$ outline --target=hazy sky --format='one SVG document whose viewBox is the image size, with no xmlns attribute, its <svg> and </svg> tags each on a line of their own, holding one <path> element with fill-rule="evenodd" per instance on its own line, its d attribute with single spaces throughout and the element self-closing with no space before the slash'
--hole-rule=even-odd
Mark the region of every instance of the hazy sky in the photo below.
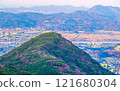
<svg viewBox="0 0 120 91">
<path fill-rule="evenodd" d="M 92 7 L 92 6 L 100 4 L 106 6 L 115 6 L 120 7 L 120 0 L 0 0 L 0 8 L 3 7 L 22 7 L 20 6 L 27 7 L 37 6 L 52 5 L 66 5 L 81 6 Z"/>
</svg>

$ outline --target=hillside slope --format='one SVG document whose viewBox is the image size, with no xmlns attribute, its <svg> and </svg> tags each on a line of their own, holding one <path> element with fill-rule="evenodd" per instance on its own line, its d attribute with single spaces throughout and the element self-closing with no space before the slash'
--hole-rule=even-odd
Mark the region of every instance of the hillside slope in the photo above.
<svg viewBox="0 0 120 91">
<path fill-rule="evenodd" d="M 40 27 L 45 29 L 45 30 L 62 31 L 71 31 L 75 32 L 82 31 L 88 31 L 90 32 L 98 30 L 116 31 L 120 31 L 120 23 L 119 18 L 120 16 L 115 16 L 101 15 L 97 13 L 84 11 L 77 11 L 73 13 L 62 13 L 50 14 L 32 13 L 29 12 L 16 14 L 10 13 L 0 12 L 0 28 L 23 28 Z"/>
<path fill-rule="evenodd" d="M 93 75 L 97 74 L 102 75 L 114 74 L 101 67 L 99 63 L 90 57 L 91 56 L 73 44 L 68 40 L 62 37 L 60 34 L 52 32 L 50 32 L 48 33 L 42 34 L 28 41 L 19 47 L 18 47 L 14 49 L 10 52 L 0 57 L 0 74 L 26 74 L 45 75 L 57 75 L 62 74 L 62 75 L 66 74 L 79 75 Z"/>
<path fill-rule="evenodd" d="M 113 17 L 120 16 L 120 8 L 119 7 L 105 6 L 100 5 L 96 5 L 94 6 L 88 10 L 88 12 L 92 12 L 93 14 L 93 12 L 98 14 L 110 17 Z"/>
</svg>

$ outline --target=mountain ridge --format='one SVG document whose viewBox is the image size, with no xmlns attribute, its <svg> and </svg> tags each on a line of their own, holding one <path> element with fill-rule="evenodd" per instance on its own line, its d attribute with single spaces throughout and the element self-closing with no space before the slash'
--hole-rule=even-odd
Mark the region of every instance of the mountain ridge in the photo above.
<svg viewBox="0 0 120 91">
<path fill-rule="evenodd" d="M 88 9 L 88 12 L 96 13 L 101 15 L 110 16 L 112 17 L 113 15 L 113 17 L 120 16 L 120 8 L 119 7 L 105 6 L 100 5 L 96 5 L 92 7 L 93 8 Z"/>
<path fill-rule="evenodd" d="M 0 8 L 1 11 L 4 12 L 16 13 L 27 12 L 31 12 L 42 13 L 46 14 L 59 13 L 63 12 L 66 13 L 70 13 L 74 12 L 78 10 L 85 10 L 83 11 L 89 10 L 87 8 L 83 6 L 77 7 L 69 5 L 60 6 L 58 5 L 50 5 L 46 6 L 35 6 L 28 8 L 23 7 L 15 8 Z"/>
<path fill-rule="evenodd" d="M 57 31 L 55 30 L 62 31 L 72 31 L 76 32 L 81 31 L 85 31 L 90 32 L 98 30 L 116 31 L 119 31 L 120 29 L 119 23 L 120 24 L 119 18 L 120 16 L 113 16 L 101 15 L 97 13 L 84 11 L 77 11 L 73 13 L 63 13 L 47 14 L 37 13 L 27 12 L 16 14 L 10 13 L 0 12 L 0 28 L 26 28 L 37 27 L 41 27 L 45 29 L 46 30 L 50 30 Z"/>
</svg>

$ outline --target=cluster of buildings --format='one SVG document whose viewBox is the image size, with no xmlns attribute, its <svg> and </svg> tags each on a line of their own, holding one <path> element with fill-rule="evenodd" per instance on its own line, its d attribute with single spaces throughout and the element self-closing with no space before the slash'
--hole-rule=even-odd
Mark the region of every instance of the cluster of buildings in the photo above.
<svg viewBox="0 0 120 91">
<path fill-rule="evenodd" d="M 15 29 L 0 29 L 0 56 L 6 53 L 7 53 L 18 46 L 19 46 L 23 43 L 31 39 L 31 38 L 35 38 L 33 37 L 40 35 L 42 33 L 48 32 L 50 31 L 46 31 L 43 29 L 38 28 L 24 29 L 17 28 Z"/>
<path fill-rule="evenodd" d="M 120 43 L 100 43 L 102 42 L 98 43 L 93 42 L 95 43 L 91 42 L 93 43 L 88 42 L 90 43 L 86 42 L 87 43 L 83 42 L 84 43 L 76 42 L 78 43 L 74 42 L 75 46 L 76 45 L 91 55 L 91 57 L 92 57 L 100 63 L 100 65 L 112 72 L 114 72 L 116 74 L 120 74 L 120 58 L 115 55 L 119 55 L 115 53 L 116 54 L 112 53 L 112 55 L 109 55 L 107 52 L 108 49 L 110 51 L 111 49 L 111 53 L 113 50 L 113 52 L 117 50 L 118 51 L 120 51 L 119 48 Z"/>
<path fill-rule="evenodd" d="M 106 61 L 102 61 L 100 62 L 101 66 L 102 66 L 110 71 L 115 73 L 116 74 L 120 74 L 120 69 L 119 65 L 120 63 L 120 59 L 112 57 L 109 57 L 102 59 Z"/>
</svg>

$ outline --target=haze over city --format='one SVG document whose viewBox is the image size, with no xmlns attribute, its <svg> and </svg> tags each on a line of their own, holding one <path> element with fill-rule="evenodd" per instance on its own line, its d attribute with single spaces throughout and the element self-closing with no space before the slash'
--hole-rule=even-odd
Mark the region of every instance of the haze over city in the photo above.
<svg viewBox="0 0 120 91">
<path fill-rule="evenodd" d="M 11 7 L 29 7 L 38 6 L 53 5 L 70 5 L 79 7 L 80 6 L 84 6 L 89 8 L 95 5 L 100 5 L 98 4 L 105 6 L 113 6 L 120 7 L 120 0 L 0 0 L 0 8 Z"/>
</svg>

